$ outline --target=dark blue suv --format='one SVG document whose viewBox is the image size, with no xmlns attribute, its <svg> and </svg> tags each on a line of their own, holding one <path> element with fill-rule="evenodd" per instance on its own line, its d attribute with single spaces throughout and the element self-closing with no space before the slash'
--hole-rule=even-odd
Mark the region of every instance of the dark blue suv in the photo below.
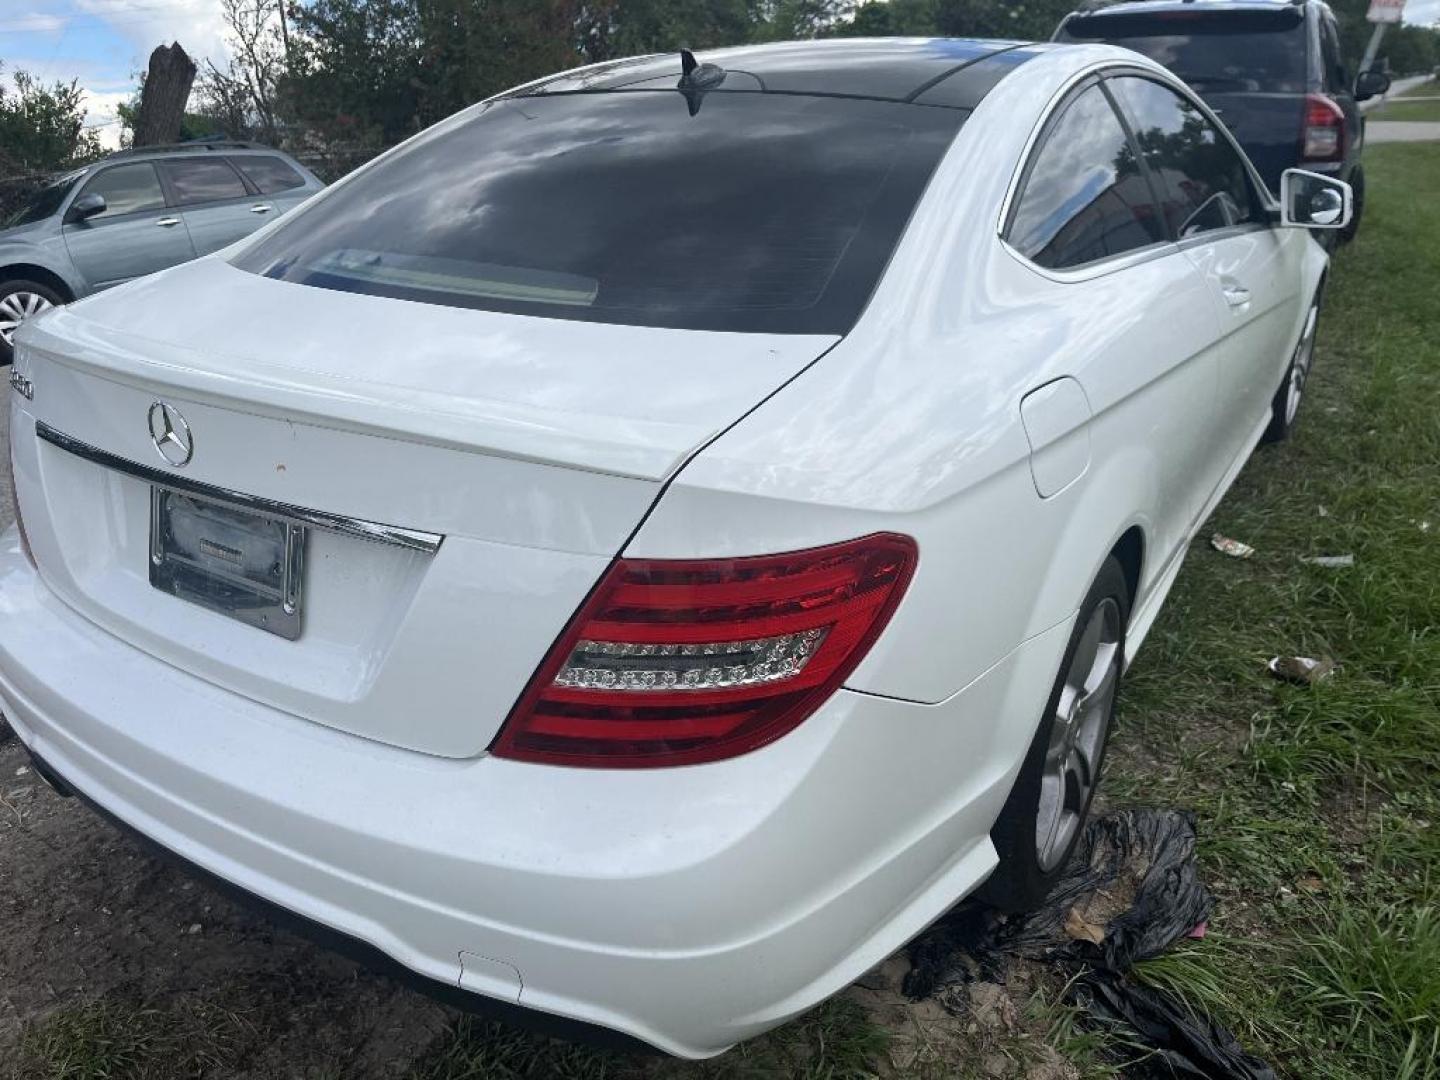
<svg viewBox="0 0 1440 1080">
<path fill-rule="evenodd" d="M 1361 157 L 1365 125 L 1356 103 L 1389 90 L 1389 76 L 1368 71 L 1355 80 L 1343 62 L 1335 15 L 1323 0 L 1136 0 L 1105 4 L 1102 0 L 1066 17 L 1055 34 L 1055 41 L 1102 42 L 1129 48 L 1162 63 L 1186 81 L 1222 119 L 1242 145 L 1273 192 L 1278 192 L 1281 174 L 1288 168 L 1302 168 L 1334 176 L 1351 184 L 1355 192 L 1355 217 L 1340 239 L 1352 239 L 1362 214 L 1365 182 Z"/>
</svg>

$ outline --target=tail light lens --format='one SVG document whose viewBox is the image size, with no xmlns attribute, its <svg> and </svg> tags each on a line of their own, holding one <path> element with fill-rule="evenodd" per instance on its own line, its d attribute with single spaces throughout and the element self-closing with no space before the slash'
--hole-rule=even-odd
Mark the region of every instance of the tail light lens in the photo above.
<svg viewBox="0 0 1440 1080">
<path fill-rule="evenodd" d="M 656 767 L 698 763 L 740 755 L 773 741 L 799 724 L 842 684 L 880 634 L 901 599 L 918 559 L 914 540 L 894 534 L 877 534 L 853 541 L 784 555 L 716 560 L 616 560 L 556 643 L 490 748 L 495 755 L 520 760 L 587 767 Z"/>
<path fill-rule="evenodd" d="M 1345 119 L 1344 112 L 1336 102 L 1324 95 L 1312 94 L 1307 96 L 1303 137 L 1302 158 L 1311 161 L 1326 161 L 1342 158 L 1344 151 Z"/>
</svg>

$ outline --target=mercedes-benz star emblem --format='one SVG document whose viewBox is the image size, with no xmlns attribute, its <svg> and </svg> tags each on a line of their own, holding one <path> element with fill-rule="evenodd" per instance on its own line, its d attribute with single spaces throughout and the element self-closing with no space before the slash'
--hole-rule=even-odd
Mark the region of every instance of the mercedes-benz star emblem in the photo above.
<svg viewBox="0 0 1440 1080">
<path fill-rule="evenodd" d="M 149 428 L 153 444 L 160 455 L 167 463 L 177 468 L 186 465 L 193 455 L 193 439 L 189 425 L 175 406 L 161 401 L 155 401 L 150 407 L 148 417 Z"/>
</svg>

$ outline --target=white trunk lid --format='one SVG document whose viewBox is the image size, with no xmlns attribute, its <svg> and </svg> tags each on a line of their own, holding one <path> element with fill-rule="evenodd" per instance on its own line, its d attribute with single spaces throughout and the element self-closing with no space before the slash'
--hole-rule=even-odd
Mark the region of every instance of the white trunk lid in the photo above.
<svg viewBox="0 0 1440 1080">
<path fill-rule="evenodd" d="M 447 308 L 268 281 L 208 258 L 88 300 L 36 322 L 24 335 L 35 399 L 11 406 L 19 496 L 40 569 L 52 588 L 95 622 L 142 649 L 237 693 L 345 731 L 425 752 L 458 757 L 482 752 L 562 627 L 686 456 L 826 350 L 833 338 L 724 334 L 589 324 Z M 37 422 L 105 455 L 246 496 L 443 537 L 435 554 L 312 527 L 305 538 L 303 631 L 294 642 L 160 591 L 149 584 L 150 482 L 36 436 Z M 179 469 L 164 462 L 153 444 L 146 414 L 158 399 L 182 413 L 193 437 L 194 458 Z"/>
</svg>

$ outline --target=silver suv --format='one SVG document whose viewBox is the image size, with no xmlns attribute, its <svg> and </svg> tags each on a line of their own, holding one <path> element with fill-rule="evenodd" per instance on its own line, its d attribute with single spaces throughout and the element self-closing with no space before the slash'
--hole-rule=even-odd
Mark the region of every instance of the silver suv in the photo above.
<svg viewBox="0 0 1440 1080">
<path fill-rule="evenodd" d="M 11 361 L 13 332 L 24 319 L 46 309 L 217 250 L 245 236 L 324 187 L 316 177 L 287 154 L 250 143 L 225 141 L 185 143 L 120 152 L 60 177 L 40 190 L 0 227 L 0 365 Z"/>
</svg>

